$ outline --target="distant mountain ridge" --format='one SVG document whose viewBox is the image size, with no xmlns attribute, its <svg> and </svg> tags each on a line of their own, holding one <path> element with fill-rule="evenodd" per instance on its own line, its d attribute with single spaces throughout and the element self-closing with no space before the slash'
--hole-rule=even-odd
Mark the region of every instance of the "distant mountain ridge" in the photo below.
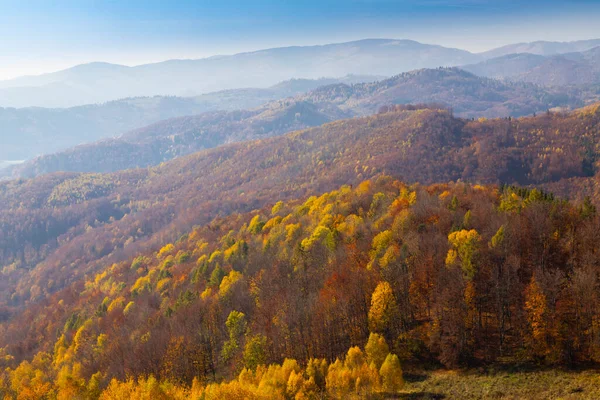
<svg viewBox="0 0 600 400">
<path fill-rule="evenodd" d="M 423 44 L 408 40 L 375 39 L 330 45 L 280 48 L 198 60 L 174 60 L 134 67 L 103 63 L 92 63 L 45 75 L 18 78 L 0 83 L 0 105 L 4 96 L 12 101 L 23 95 L 24 102 L 45 102 L 45 95 L 52 102 L 68 101 L 73 90 L 102 96 L 101 88 L 118 88 L 111 96 L 121 95 L 138 85 L 145 91 L 153 92 L 163 79 L 177 81 L 187 92 L 194 91 L 194 85 L 216 84 L 221 73 L 227 76 L 226 85 L 235 86 L 239 80 L 248 80 L 253 88 L 224 90 L 191 97 L 160 96 L 127 98 L 99 104 L 91 104 L 64 109 L 51 109 L 32 107 L 22 109 L 0 108 L 1 141 L 0 160 L 23 160 L 120 135 L 127 131 L 170 118 L 220 110 L 253 109 L 271 101 L 294 96 L 322 87 L 302 100 L 325 106 L 329 105 L 357 115 L 373 114 L 381 105 L 429 102 L 438 102 L 451 106 L 458 115 L 465 117 L 488 117 L 525 115 L 556 106 L 577 107 L 600 99 L 600 46 L 585 51 L 547 56 L 527 53 L 511 54 L 461 66 L 476 75 L 552 87 L 548 89 L 489 81 L 478 81 L 472 76 L 457 76 L 445 79 L 441 88 L 435 86 L 441 78 L 433 76 L 435 69 L 426 68 L 417 73 L 408 71 L 403 80 L 383 80 L 379 85 L 369 85 L 373 80 L 382 79 L 385 75 L 349 75 L 345 78 L 292 79 L 263 88 L 264 79 L 273 80 L 282 74 L 309 74 L 323 71 L 323 66 L 340 70 L 393 71 L 386 75 L 396 74 L 409 65 L 433 63 L 447 63 L 448 57 L 457 62 L 480 61 L 492 53 L 473 54 L 459 50 Z M 595 44 L 597 40 L 567 43 L 537 42 L 529 44 L 533 51 L 544 53 L 584 49 Z M 186 79 L 188 73 L 208 76 L 212 79 Z M 229 69 L 217 68 L 225 60 Z M 527 48 L 524 43 L 512 49 Z M 159 73 L 161 79 L 154 79 L 153 73 Z M 181 86 L 167 84 L 174 90 Z M 128 86 L 129 79 L 133 79 L 134 85 Z M 564 88 L 560 86 L 579 86 L 575 88 Z M 208 66 L 217 70 L 201 69 Z"/>
<path fill-rule="evenodd" d="M 457 115 L 470 118 L 479 117 L 516 117 L 530 114 L 558 106 L 579 106 L 584 103 L 578 98 L 563 91 L 551 91 L 529 84 L 505 82 L 480 77 L 459 68 L 438 68 L 436 69 L 424 69 L 406 72 L 381 81 L 351 85 L 339 84 L 317 88 L 305 95 L 299 95 L 301 99 L 317 103 L 329 102 L 344 110 L 350 109 L 359 115 L 367 115 L 376 112 L 381 106 L 393 104 L 426 103 L 439 103 L 452 108 Z"/>
<path fill-rule="evenodd" d="M 513 53 L 529 53 L 543 55 L 551 55 L 585 51 L 600 45 L 600 39 L 566 42 L 537 42 L 513 44 L 480 53 L 403 39 L 366 39 L 350 42 L 321 45 L 284 47 L 198 59 L 178 59 L 130 67 L 122 65 L 99 62 L 79 65 L 60 71 L 34 76 L 25 76 L 0 82 L 0 107 L 65 107 L 104 102 L 129 97 L 163 95 L 188 97 L 210 92 L 243 87 L 269 87 L 281 81 L 297 78 L 316 79 L 323 76 L 368 75 L 381 75 L 386 76 L 417 69 L 466 65 Z"/>
<path fill-rule="evenodd" d="M 587 51 L 595 47 L 600 46 L 600 39 L 592 39 L 588 40 L 584 40 L 565 42 L 542 41 L 528 42 L 507 45 L 484 52 L 478 53 L 486 59 L 498 57 L 510 54 L 523 53 L 528 53 L 537 55 L 548 56 L 567 53 Z"/>
<path fill-rule="evenodd" d="M 586 85 L 600 83 L 600 45 L 591 49 L 581 52 L 576 52 L 547 56 L 525 53 L 510 54 L 490 59 L 476 64 L 468 65 L 462 68 L 475 74 L 487 77 L 534 83 L 539 85 L 551 86 Z"/>
<path fill-rule="evenodd" d="M 325 76 L 343 76 L 351 74 L 388 76 L 400 72 L 421 68 L 467 64 L 478 61 L 479 57 L 463 50 L 425 44 L 409 40 L 377 39 L 367 39 L 358 41 L 317 46 L 287 47 L 194 60 L 173 60 L 131 67 L 102 63 L 85 64 L 54 73 L 31 77 L 26 77 L 0 82 L 0 106 L 22 107 L 26 106 L 63 107 L 102 102 L 127 97 L 160 95 L 193 96 L 208 92 L 245 87 L 267 87 L 292 78 L 316 79 Z"/>
<path fill-rule="evenodd" d="M 0 143 L 0 160 L 21 160 L 66 149 L 81 144 L 118 136 L 128 131 L 170 118 L 218 110 L 229 111 L 240 109 L 253 109 L 271 101 L 303 93 L 320 86 L 336 83 L 351 83 L 370 81 L 382 78 L 377 76 L 347 76 L 342 78 L 298 79 L 281 82 L 272 87 L 236 89 L 211 93 L 189 98 L 160 96 L 123 99 L 96 105 L 86 105 L 63 109 L 29 108 L 20 109 L 8 108 L 0 108 Z"/>
<path fill-rule="evenodd" d="M 174 118 L 126 133 L 120 137 L 80 146 L 58 153 L 45 155 L 11 168 L 9 172 L 18 177 L 32 177 L 56 171 L 85 172 L 106 172 L 153 165 L 204 149 L 228 143 L 280 135 L 293 130 L 320 125 L 326 122 L 357 116 L 375 114 L 381 107 L 398 104 L 417 103 L 438 103 L 453 110 L 458 115 L 464 117 L 501 117 L 526 115 L 558 106 L 577 106 L 583 103 L 577 98 L 561 93 L 554 93 L 530 84 L 518 83 L 507 83 L 480 77 L 456 68 L 431 69 L 425 69 L 404 73 L 391 78 L 370 83 L 347 84 L 339 83 L 320 87 L 307 93 L 290 98 L 275 101 L 254 110 L 206 113 L 198 115 Z"/>
</svg>

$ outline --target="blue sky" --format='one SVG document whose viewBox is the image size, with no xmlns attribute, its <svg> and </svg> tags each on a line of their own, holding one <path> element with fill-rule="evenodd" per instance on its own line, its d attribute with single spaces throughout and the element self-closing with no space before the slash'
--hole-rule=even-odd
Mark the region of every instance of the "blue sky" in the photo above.
<svg viewBox="0 0 600 400">
<path fill-rule="evenodd" d="M 228 54 L 278 46 L 319 44 L 377 37 L 411 39 L 474 51 L 481 51 L 513 42 L 540 40 L 574 40 L 600 37 L 600 0 L 531 0 L 527 1 L 505 0 L 430 0 L 416 1 L 394 0 L 235 0 L 158 1 L 154 0 L 32 0 L 12 1 L 0 0 L 0 79 L 27 74 L 47 72 L 90 61 L 103 61 L 132 65 L 172 58 L 199 58 L 217 54 Z"/>
</svg>

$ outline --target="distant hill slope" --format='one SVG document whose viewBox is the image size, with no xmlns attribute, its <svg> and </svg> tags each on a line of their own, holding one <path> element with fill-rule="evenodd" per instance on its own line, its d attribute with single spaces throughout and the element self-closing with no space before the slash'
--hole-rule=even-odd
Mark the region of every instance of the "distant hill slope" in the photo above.
<svg viewBox="0 0 600 400">
<path fill-rule="evenodd" d="M 512 44 L 504 46 L 477 54 L 488 59 L 512 54 L 527 53 L 545 56 L 550 56 L 560 54 L 585 51 L 595 47 L 600 46 L 600 39 L 592 39 L 588 40 L 565 42 L 537 41 L 533 42 Z"/>
<path fill-rule="evenodd" d="M 512 54 L 490 59 L 480 63 L 461 67 L 464 69 L 478 75 L 493 78 L 509 79 L 515 81 L 529 82 L 540 85 L 549 86 L 587 85 L 600 83 L 600 46 L 586 51 L 549 56 L 536 55 L 527 53 L 517 54 Z"/>
<path fill-rule="evenodd" d="M 326 113 L 319 109 L 313 103 L 290 101 L 281 104 L 277 103 L 252 110 L 240 111 L 216 111 L 193 116 L 180 117 L 166 120 L 127 133 L 118 138 L 108 139 L 75 147 L 65 151 L 41 156 L 25 163 L 7 168 L 5 172 L 22 177 L 32 177 L 51 172 L 61 171 L 82 172 L 110 172 L 132 168 L 152 166 L 171 159 L 228 143 L 280 135 L 291 131 L 320 125 L 330 121 L 350 116 L 338 109 L 329 108 Z"/>
<path fill-rule="evenodd" d="M 217 146 L 225 143 L 279 135 L 293 130 L 319 125 L 325 122 L 356 116 L 362 116 L 375 113 L 382 107 L 395 104 L 416 103 L 439 103 L 452 109 L 456 115 L 463 117 L 481 117 L 518 116 L 546 110 L 558 106 L 577 106 L 583 103 L 577 98 L 560 92 L 554 93 L 530 84 L 508 83 L 477 77 L 470 73 L 454 68 L 447 69 L 420 70 L 402 74 L 382 81 L 349 85 L 345 84 L 328 85 L 290 99 L 281 100 L 251 111 L 237 112 L 217 112 L 167 120 L 125 134 L 121 137 L 80 146 L 61 152 L 42 156 L 8 170 L 13 176 L 30 177 L 57 171 L 86 172 L 108 172 L 137 167 L 149 166 L 203 149 Z"/>
<path fill-rule="evenodd" d="M 471 73 L 457 68 L 439 68 L 418 70 L 404 73 L 382 81 L 370 83 L 351 85 L 340 84 L 319 88 L 300 97 L 317 103 L 332 103 L 343 109 L 350 109 L 362 115 L 374 112 L 383 105 L 433 102 L 440 103 L 452 108 L 457 115 L 463 117 L 486 117 L 521 116 L 561 105 L 577 106 L 584 103 L 575 95 L 563 90 L 550 91 L 530 84 L 517 84 L 478 77 Z"/>
<path fill-rule="evenodd" d="M 462 66 L 460 68 L 476 75 L 481 76 L 498 79 L 502 79 L 518 75 L 542 64 L 549 59 L 545 56 L 528 53 L 513 53 L 496 57 L 474 64 Z"/>
<path fill-rule="evenodd" d="M 265 89 L 257 88 L 237 89 L 211 93 L 189 98 L 159 96 L 140 98 L 129 98 L 96 105 L 88 105 L 62 109 L 28 108 L 19 109 L 9 108 L 0 108 L 0 143 L 0 160 L 21 160 L 66 149 L 80 144 L 93 142 L 104 138 L 115 137 L 125 132 L 165 119 L 211 111 L 224 110 L 251 109 L 271 101 L 303 93 L 323 85 L 338 83 L 353 83 L 370 81 L 382 78 L 371 76 L 348 76 L 339 79 L 325 78 L 313 80 L 299 79 L 286 81 Z"/>
<path fill-rule="evenodd" d="M 347 184 L 354 184 L 383 172 L 408 182 L 434 183 L 461 179 L 480 183 L 562 184 L 572 198 L 578 195 L 578 180 L 599 177 L 600 105 L 564 114 L 544 113 L 536 117 L 474 121 L 455 118 L 446 110 L 422 109 L 408 112 L 399 107 L 375 116 L 332 122 L 322 126 L 262 140 L 230 144 L 207 150 L 150 168 L 124 171 L 111 174 L 52 174 L 33 179 L 0 183 L 0 265 L 6 266 L 0 285 L 0 304 L 15 304 L 59 289 L 81 276 L 145 248 L 172 240 L 195 225 L 209 222 L 214 216 L 253 210 L 279 199 L 295 198 Z M 36 286 L 36 292 L 27 289 Z"/>
<path fill-rule="evenodd" d="M 26 77 L 0 82 L 0 106 L 21 107 L 33 106 L 52 107 L 63 107 L 102 102 L 128 97 L 163 95 L 192 96 L 208 92 L 245 87 L 269 87 L 281 81 L 296 78 L 316 79 L 325 76 L 344 76 L 349 74 L 390 75 L 419 68 L 460 65 L 476 62 L 481 58 L 466 51 L 421 43 L 409 40 L 369 39 L 352 42 L 315 46 L 275 48 L 253 52 L 195 60 L 174 60 L 131 67 L 102 63 L 85 64 L 55 73 Z"/>
</svg>

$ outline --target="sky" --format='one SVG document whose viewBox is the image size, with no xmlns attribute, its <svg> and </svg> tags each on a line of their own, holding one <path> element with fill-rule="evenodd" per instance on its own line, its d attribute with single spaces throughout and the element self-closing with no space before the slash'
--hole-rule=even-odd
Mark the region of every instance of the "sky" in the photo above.
<svg viewBox="0 0 600 400">
<path fill-rule="evenodd" d="M 510 43 L 540 40 L 561 41 L 600 38 L 600 0 L 424 0 L 420 1 L 386 0 L 202 0 L 167 1 L 146 0 L 0 0 L 0 79 L 54 71 L 87 62 L 100 61 L 129 65 L 135 65 L 175 58 L 197 58 L 284 46 L 322 44 L 370 38 L 409 39 L 479 52 Z"/>
</svg>

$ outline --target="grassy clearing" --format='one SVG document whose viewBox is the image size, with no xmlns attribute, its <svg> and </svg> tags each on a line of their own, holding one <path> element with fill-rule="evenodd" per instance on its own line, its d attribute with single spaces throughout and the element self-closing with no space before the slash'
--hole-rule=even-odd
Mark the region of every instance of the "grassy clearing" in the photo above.
<svg viewBox="0 0 600 400">
<path fill-rule="evenodd" d="M 413 374 L 405 374 L 406 384 L 404 392 L 399 398 L 414 399 L 540 399 L 548 400 L 553 399 L 600 399 L 600 371 L 589 370 L 581 371 L 543 370 L 544 371 L 500 372 L 481 373 L 474 371 L 461 372 L 453 371 L 438 371 Z"/>
</svg>

